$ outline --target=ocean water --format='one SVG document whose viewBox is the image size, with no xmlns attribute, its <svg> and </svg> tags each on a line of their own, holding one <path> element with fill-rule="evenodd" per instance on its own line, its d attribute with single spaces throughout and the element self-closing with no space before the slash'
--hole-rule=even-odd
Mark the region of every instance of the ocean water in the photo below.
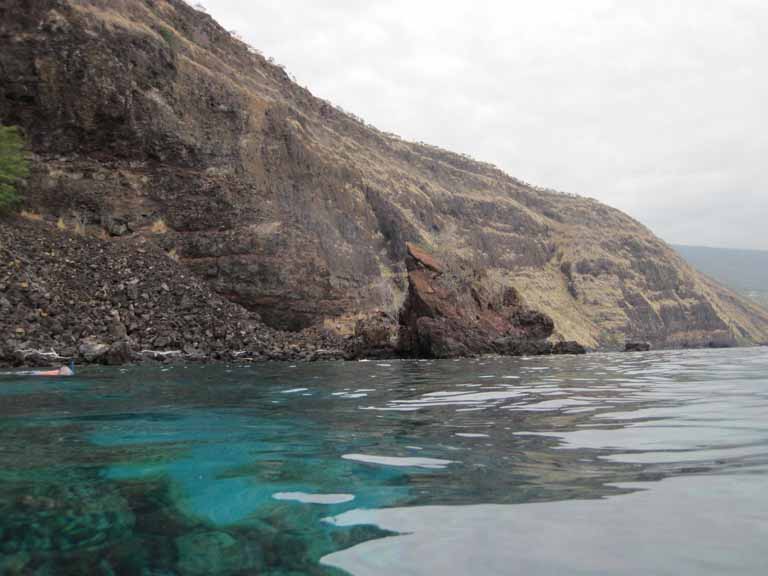
<svg viewBox="0 0 768 576">
<path fill-rule="evenodd" d="M 768 575 L 768 349 L 755 349 L 609 354 L 572 357 L 334 363 L 326 364 L 102 369 L 84 369 L 76 378 L 56 380 L 0 374 L 0 574 L 169 576 L 270 574 L 275 575 L 562 575 L 575 574 Z"/>
</svg>

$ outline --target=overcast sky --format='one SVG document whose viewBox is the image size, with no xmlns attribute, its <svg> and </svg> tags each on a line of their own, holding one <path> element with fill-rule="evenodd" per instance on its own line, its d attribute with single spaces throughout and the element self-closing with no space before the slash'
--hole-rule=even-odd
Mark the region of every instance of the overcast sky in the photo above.
<svg viewBox="0 0 768 576">
<path fill-rule="evenodd" d="M 493 163 L 514 176 L 535 184 L 596 198 L 633 215 L 669 242 L 731 247 L 768 249 L 768 2 L 762 0 L 484 0 L 204 0 L 200 3 L 223 25 L 281 64 L 315 95 L 330 100 L 381 129 L 457 151 Z"/>
</svg>

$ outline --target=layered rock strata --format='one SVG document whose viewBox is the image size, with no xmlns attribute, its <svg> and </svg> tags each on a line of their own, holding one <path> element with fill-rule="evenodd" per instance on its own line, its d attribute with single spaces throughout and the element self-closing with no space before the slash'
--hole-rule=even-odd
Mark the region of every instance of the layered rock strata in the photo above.
<svg viewBox="0 0 768 576">
<path fill-rule="evenodd" d="M 407 243 L 423 247 L 449 270 L 483 271 L 471 284 L 482 299 L 504 306 L 504 294 L 513 295 L 529 313 L 552 320 L 552 342 L 575 341 L 594 349 L 622 349 L 626 342 L 649 342 L 654 348 L 746 344 L 768 341 L 768 311 L 697 273 L 663 242 L 630 217 L 591 199 L 535 188 L 470 158 L 380 132 L 293 83 L 285 71 L 225 31 L 208 16 L 177 0 L 13 0 L 0 4 L 0 123 L 21 126 L 28 139 L 33 162 L 25 209 L 47 221 L 124 251 L 133 274 L 125 282 L 150 276 L 137 249 L 170 255 L 175 276 L 216 296 L 217 305 L 238 311 L 236 323 L 259 317 L 263 333 L 323 333 L 345 341 L 368 342 L 382 354 L 397 340 L 398 318 L 411 293 Z M 475 349 L 477 330 L 491 330 L 480 340 L 507 338 L 494 327 L 497 319 L 461 289 L 453 306 L 481 317 L 458 346 L 439 338 L 439 326 L 406 330 L 402 348 L 418 354 L 428 333 L 437 342 L 430 353 Z M 150 344 L 164 352 L 196 343 L 161 339 Z M 144 312 L 133 319 L 140 335 L 154 326 Z M 95 284 L 84 298 L 95 301 L 98 293 Z M 233 349 L 241 329 L 232 330 Z M 524 334 L 524 324 L 510 323 Z"/>
</svg>

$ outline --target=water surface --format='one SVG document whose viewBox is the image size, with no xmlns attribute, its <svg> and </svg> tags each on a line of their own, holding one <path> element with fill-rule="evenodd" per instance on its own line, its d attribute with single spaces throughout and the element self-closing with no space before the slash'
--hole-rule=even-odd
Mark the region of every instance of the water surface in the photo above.
<svg viewBox="0 0 768 576">
<path fill-rule="evenodd" d="M 542 358 L 332 363 L 326 364 L 107 369 L 88 369 L 68 381 L 0 375 L 0 574 L 240 575 L 251 574 L 500 574 L 767 574 L 768 562 L 768 348 Z"/>
</svg>

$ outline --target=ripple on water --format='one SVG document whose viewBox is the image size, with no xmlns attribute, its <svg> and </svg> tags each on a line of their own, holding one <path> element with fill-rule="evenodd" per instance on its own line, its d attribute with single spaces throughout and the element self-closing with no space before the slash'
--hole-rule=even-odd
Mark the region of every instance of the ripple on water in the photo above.
<svg viewBox="0 0 768 576">
<path fill-rule="evenodd" d="M 345 494 L 309 494 L 301 492 L 279 492 L 272 495 L 275 500 L 294 501 L 307 504 L 320 504 L 327 505 L 348 503 L 355 499 L 355 495 Z"/>
<path fill-rule="evenodd" d="M 431 469 L 442 469 L 455 462 L 450 460 L 431 458 L 405 457 L 397 457 L 361 454 L 344 454 L 342 459 L 377 465 L 400 467 L 409 467 Z"/>
<path fill-rule="evenodd" d="M 511 568 L 524 574 L 766 574 L 763 546 L 768 537 L 768 350 L 730 350 L 587 355 L 582 357 L 440 361 L 387 361 L 388 367 L 370 363 L 329 363 L 240 367 L 176 367 L 168 372 L 141 367 L 118 370 L 91 368 L 67 382 L 28 381 L 12 375 L 0 377 L 0 458 L 0 573 L 51 574 L 66 562 L 66 573 L 165 574 L 338 574 L 320 560 L 354 574 L 509 574 Z"/>
</svg>

